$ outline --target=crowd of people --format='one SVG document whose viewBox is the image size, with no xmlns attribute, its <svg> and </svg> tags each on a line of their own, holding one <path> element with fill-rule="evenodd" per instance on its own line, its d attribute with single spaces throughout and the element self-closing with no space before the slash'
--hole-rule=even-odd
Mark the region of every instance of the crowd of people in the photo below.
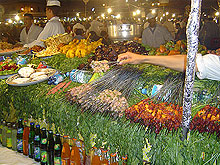
<svg viewBox="0 0 220 165">
<path fill-rule="evenodd" d="M 108 35 L 107 30 L 107 23 L 103 23 L 96 19 L 91 22 L 77 22 L 73 25 L 66 23 L 64 24 L 59 21 L 58 13 L 59 15 L 60 2 L 57 0 L 48 0 L 47 3 L 46 10 L 47 22 L 44 28 L 41 27 L 34 24 L 33 17 L 31 14 L 24 14 L 24 28 L 13 26 L 9 29 L 6 27 L 0 28 L 4 32 L 1 32 L 1 41 L 8 42 L 14 44 L 18 42 L 24 45 L 24 47 L 31 47 L 35 45 L 39 45 L 44 47 L 43 39 L 44 40 L 51 36 L 66 33 L 64 32 L 70 33 L 76 38 L 80 40 L 88 37 L 92 41 L 98 41 L 101 37 L 103 43 L 107 45 L 111 44 L 111 41 Z M 168 41 L 175 40 L 177 41 L 186 39 L 186 30 L 187 18 L 185 18 L 180 22 L 167 22 L 167 20 L 160 22 L 156 22 L 156 15 L 150 13 L 146 16 L 148 17 L 147 26 L 146 23 L 142 35 L 142 43 L 149 46 L 154 47 L 158 47 Z M 120 62 L 120 64 L 124 64 L 128 63 L 132 64 L 147 63 L 164 66 L 178 71 L 184 71 L 186 64 L 186 56 L 182 55 L 178 56 L 164 57 L 147 56 L 143 56 L 127 52 L 127 53 L 120 55 L 118 59 Z M 220 80 L 220 57 L 213 55 L 207 55 L 203 57 L 197 55 L 196 62 L 196 68 L 197 74 L 199 78 L 207 78 L 216 80 Z M 202 20 L 201 25 L 199 36 L 199 41 L 209 49 L 217 48 L 213 46 L 220 46 L 212 44 L 214 38 L 217 41 L 219 34 L 219 26 L 209 17 Z M 20 33 L 16 32 L 16 30 L 20 30 Z"/>
</svg>

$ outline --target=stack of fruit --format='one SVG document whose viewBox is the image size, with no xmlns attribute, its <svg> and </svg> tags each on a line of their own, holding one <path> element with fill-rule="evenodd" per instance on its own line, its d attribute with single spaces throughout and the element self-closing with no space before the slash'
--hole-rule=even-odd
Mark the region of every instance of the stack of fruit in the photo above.
<svg viewBox="0 0 220 165">
<path fill-rule="evenodd" d="M 101 39 L 99 40 L 94 42 L 90 42 L 88 37 L 87 39 L 83 39 L 80 41 L 77 39 L 75 39 L 72 41 L 67 45 L 63 46 L 59 46 L 59 51 L 62 53 L 66 54 L 66 57 L 70 58 L 77 57 L 85 57 L 87 55 L 91 54 L 98 46 L 102 45 L 101 41 L 103 40 Z"/>
<path fill-rule="evenodd" d="M 129 108 L 125 111 L 126 118 L 127 118 L 134 122 L 140 123 L 149 128 L 150 129 L 155 131 L 155 133 L 159 133 L 163 128 L 165 128 L 169 131 L 176 130 L 181 126 L 182 116 L 182 108 L 177 105 L 170 104 L 164 103 L 155 104 L 149 99 L 145 99 Z"/>
<path fill-rule="evenodd" d="M 197 113 L 194 117 L 191 123 L 190 128 L 192 130 L 197 130 L 201 133 L 206 132 L 212 134 L 216 133 L 219 138 L 220 136 L 220 109 L 217 108 L 209 105 L 207 105 L 199 111 Z"/>
</svg>

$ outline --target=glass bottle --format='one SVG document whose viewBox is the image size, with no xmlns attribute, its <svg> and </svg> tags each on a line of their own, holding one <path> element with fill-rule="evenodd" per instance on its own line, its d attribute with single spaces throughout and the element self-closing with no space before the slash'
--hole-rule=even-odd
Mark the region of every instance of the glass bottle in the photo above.
<svg viewBox="0 0 220 165">
<path fill-rule="evenodd" d="M 122 159 L 122 165 L 127 165 L 127 156 L 123 156 Z"/>
<path fill-rule="evenodd" d="M 12 150 L 16 151 L 17 149 L 17 129 L 16 124 L 13 124 L 12 129 Z"/>
<path fill-rule="evenodd" d="M 62 165 L 70 165 L 70 154 L 71 156 L 70 147 L 68 141 L 68 136 L 65 135 L 64 138 L 63 146 L 61 155 Z"/>
<path fill-rule="evenodd" d="M 53 135 L 53 131 L 51 130 L 49 130 L 48 133 L 48 141 L 47 148 L 47 152 L 48 160 L 47 158 L 48 165 L 54 165 L 54 144 L 55 144 Z"/>
<path fill-rule="evenodd" d="M 27 125 L 27 120 L 24 120 L 24 124 L 23 139 L 23 154 L 27 156 L 28 156 L 28 142 L 30 129 L 29 128 Z"/>
<path fill-rule="evenodd" d="M 47 139 L 46 128 L 44 128 L 46 127 L 42 128 L 41 132 L 41 136 L 40 151 L 41 165 L 47 165 Z"/>
<path fill-rule="evenodd" d="M 83 141 L 79 140 L 81 141 L 77 141 L 76 144 L 78 146 L 80 154 L 81 164 L 85 164 L 86 158 L 85 147 Z"/>
<path fill-rule="evenodd" d="M 110 159 L 110 165 L 118 165 L 118 163 L 116 157 L 117 154 L 115 153 L 113 153 L 109 156 L 111 156 Z"/>
<path fill-rule="evenodd" d="M 80 154 L 79 149 L 76 145 L 76 143 L 77 139 L 73 138 L 72 143 L 72 147 L 70 161 L 71 165 L 80 165 L 81 163 Z"/>
<path fill-rule="evenodd" d="M 40 162 L 40 142 L 41 138 L 40 131 L 40 125 L 36 125 L 35 133 L 34 142 L 34 157 L 35 161 Z"/>
<path fill-rule="evenodd" d="M 32 121 L 30 124 L 30 129 L 28 143 L 28 155 L 30 158 L 34 158 L 34 136 L 35 138 L 34 124 Z"/>
<path fill-rule="evenodd" d="M 60 134 L 56 134 L 55 137 L 54 152 L 54 165 L 61 165 L 62 161 L 61 163 L 61 156 L 62 146 L 60 136 Z"/>
<path fill-rule="evenodd" d="M 3 123 L 3 119 L 1 119 L 0 124 L 0 144 L 2 144 L 2 133 Z"/>
<path fill-rule="evenodd" d="M 2 130 L 2 145 L 6 147 L 7 145 L 7 136 L 6 138 L 7 130 L 6 121 L 3 121 L 3 122 L 2 126 L 3 124 Z"/>
<path fill-rule="evenodd" d="M 107 151 L 109 150 L 102 149 L 101 161 L 101 165 L 109 165 Z"/>
<path fill-rule="evenodd" d="M 95 147 L 93 147 L 93 152 L 94 150 L 92 158 L 91 165 L 100 165 L 101 164 L 99 155 L 98 154 L 98 149 Z"/>
<path fill-rule="evenodd" d="M 6 143 L 7 148 L 11 149 L 12 147 L 12 131 L 11 124 L 9 121 L 7 124 L 7 133 L 6 138 L 7 136 Z"/>
<path fill-rule="evenodd" d="M 17 151 L 21 153 L 23 152 L 23 131 L 24 127 L 23 129 L 22 119 L 19 119 L 18 121 L 17 136 Z"/>
</svg>

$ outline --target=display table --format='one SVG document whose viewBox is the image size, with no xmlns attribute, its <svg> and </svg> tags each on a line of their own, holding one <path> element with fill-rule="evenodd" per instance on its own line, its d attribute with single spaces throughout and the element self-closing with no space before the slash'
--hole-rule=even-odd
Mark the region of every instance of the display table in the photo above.
<svg viewBox="0 0 220 165">
<path fill-rule="evenodd" d="M 2 146 L 1 144 L 0 146 L 0 164 L 3 165 L 31 165 L 33 164 L 38 165 L 41 163 L 36 162 L 32 159 L 28 158 L 30 157 L 25 156 L 22 154 L 7 148 Z"/>
</svg>

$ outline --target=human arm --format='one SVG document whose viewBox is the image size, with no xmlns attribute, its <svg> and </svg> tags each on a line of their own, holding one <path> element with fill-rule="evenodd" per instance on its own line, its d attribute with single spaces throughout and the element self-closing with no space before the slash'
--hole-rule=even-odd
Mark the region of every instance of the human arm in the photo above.
<svg viewBox="0 0 220 165">
<path fill-rule="evenodd" d="M 127 53 L 120 54 L 118 57 L 118 61 L 119 61 L 121 65 L 126 64 L 137 64 L 146 63 L 150 64 L 157 65 L 169 68 L 177 71 L 184 72 L 186 67 L 186 59 L 187 61 L 186 55 L 182 55 L 164 56 L 152 56 L 140 55 L 129 52 L 125 52 Z"/>
</svg>

